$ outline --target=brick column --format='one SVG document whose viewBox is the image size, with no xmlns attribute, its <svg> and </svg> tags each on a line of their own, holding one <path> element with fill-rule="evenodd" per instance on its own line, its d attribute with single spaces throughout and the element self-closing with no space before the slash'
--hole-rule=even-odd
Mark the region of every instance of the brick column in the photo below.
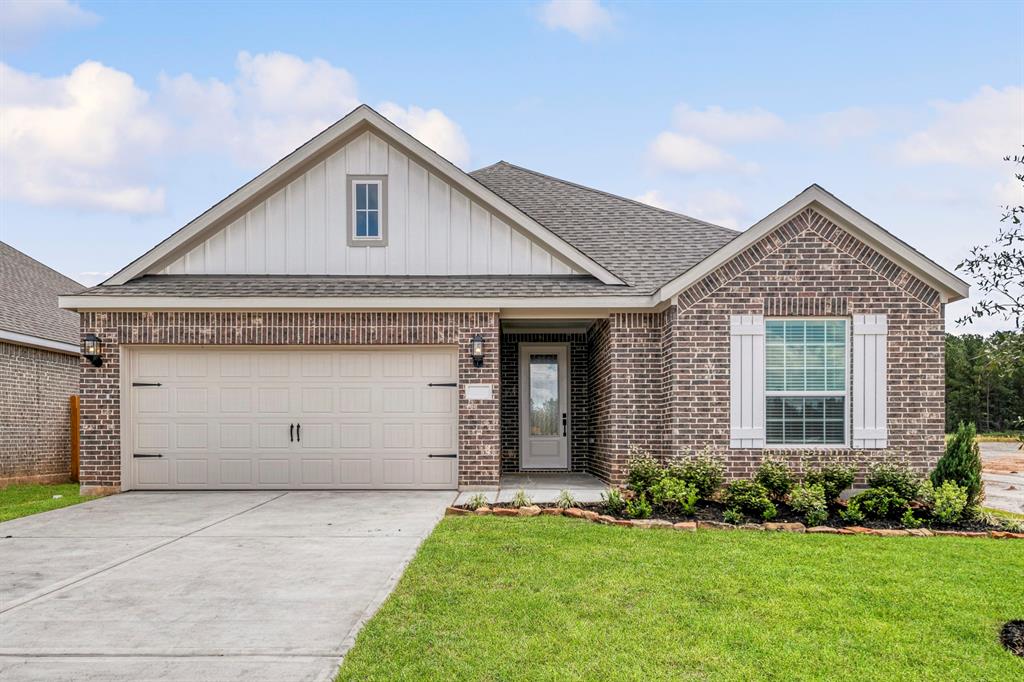
<svg viewBox="0 0 1024 682">
<path fill-rule="evenodd" d="M 497 486 L 500 474 L 500 321 L 497 313 L 480 313 L 468 316 L 458 333 L 459 411 L 459 486 Z M 468 384 L 490 384 L 492 388 L 492 400 L 466 400 L 466 388 Z M 482 367 L 475 367 L 470 354 L 470 342 L 477 333 L 484 338 L 484 362 Z"/>
</svg>

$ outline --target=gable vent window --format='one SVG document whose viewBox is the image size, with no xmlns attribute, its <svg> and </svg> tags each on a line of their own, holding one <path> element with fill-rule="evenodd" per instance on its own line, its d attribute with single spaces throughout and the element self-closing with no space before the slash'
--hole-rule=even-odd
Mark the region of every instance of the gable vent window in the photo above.
<svg viewBox="0 0 1024 682">
<path fill-rule="evenodd" d="M 842 319 L 770 319 L 765 321 L 765 432 L 767 445 L 845 445 L 847 441 L 847 371 L 848 359 L 847 322 Z"/>
<path fill-rule="evenodd" d="M 351 177 L 349 185 L 349 246 L 380 246 L 386 244 L 386 179 L 382 177 Z"/>
</svg>

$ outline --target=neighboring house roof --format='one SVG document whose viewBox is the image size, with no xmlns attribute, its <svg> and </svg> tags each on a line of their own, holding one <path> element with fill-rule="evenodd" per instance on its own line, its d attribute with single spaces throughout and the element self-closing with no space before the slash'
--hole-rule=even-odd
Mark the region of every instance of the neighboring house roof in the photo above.
<svg viewBox="0 0 1024 682">
<path fill-rule="evenodd" d="M 675 277 L 685 272 L 736 237 L 738 232 L 686 216 L 546 175 L 502 161 L 470 173 L 472 177 L 541 224 L 592 257 L 641 293 L 648 294 Z"/>
<path fill-rule="evenodd" d="M 78 314 L 58 308 L 58 296 L 77 293 L 85 289 L 82 285 L 15 249 L 4 242 L 0 242 L 0 339 L 34 345 L 47 345 L 32 342 L 33 339 L 73 345 L 76 350 L 79 345 L 79 318 Z"/>
</svg>

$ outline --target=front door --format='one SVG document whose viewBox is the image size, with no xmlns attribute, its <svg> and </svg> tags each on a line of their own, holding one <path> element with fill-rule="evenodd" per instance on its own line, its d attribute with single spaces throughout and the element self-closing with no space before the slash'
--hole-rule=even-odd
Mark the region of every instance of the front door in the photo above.
<svg viewBox="0 0 1024 682">
<path fill-rule="evenodd" d="M 567 346 L 563 344 L 520 344 L 520 464 L 522 469 L 568 469 L 569 460 L 568 441 L 569 427 L 567 354 Z"/>
</svg>

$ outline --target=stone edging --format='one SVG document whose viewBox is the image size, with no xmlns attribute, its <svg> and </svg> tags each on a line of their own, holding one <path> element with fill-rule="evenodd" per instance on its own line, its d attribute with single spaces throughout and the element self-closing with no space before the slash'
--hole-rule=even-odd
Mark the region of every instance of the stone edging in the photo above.
<svg viewBox="0 0 1024 682">
<path fill-rule="evenodd" d="M 482 507 L 474 511 L 458 507 L 448 506 L 445 516 L 490 515 L 508 517 L 532 517 L 541 515 L 573 517 L 601 524 L 646 529 L 657 528 L 689 532 L 694 532 L 698 529 L 759 531 L 846 535 L 870 535 L 887 537 L 904 536 L 924 537 L 941 536 L 972 537 L 988 537 L 1000 539 L 1024 539 L 1024 533 L 994 530 L 984 531 L 962 531 L 932 530 L 924 528 L 910 529 L 873 529 L 860 526 L 835 527 L 825 526 L 806 527 L 802 522 L 770 522 L 762 524 L 750 523 L 735 525 L 717 521 L 686 521 L 674 523 L 658 519 L 618 519 L 592 511 L 575 508 L 562 509 L 555 507 L 542 508 L 535 505 L 518 508 Z"/>
</svg>

